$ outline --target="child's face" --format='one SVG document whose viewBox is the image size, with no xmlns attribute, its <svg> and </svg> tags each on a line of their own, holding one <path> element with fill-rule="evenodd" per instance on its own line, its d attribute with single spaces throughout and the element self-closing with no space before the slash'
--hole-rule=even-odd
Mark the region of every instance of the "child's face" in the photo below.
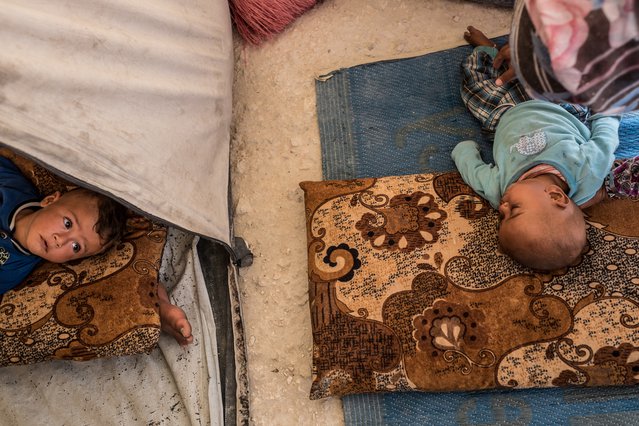
<svg viewBox="0 0 639 426">
<path fill-rule="evenodd" d="M 533 228 L 537 218 L 544 217 L 548 213 L 548 209 L 552 207 L 552 202 L 545 192 L 546 186 L 542 183 L 532 179 L 517 182 L 509 186 L 502 197 L 499 208 L 500 223 L 499 228 L 500 240 L 506 238 L 520 238 L 522 233 L 531 232 L 538 232 Z"/>
<path fill-rule="evenodd" d="M 583 214 L 579 208 L 566 194 L 562 188 L 554 184 L 549 184 L 547 179 L 528 179 L 511 185 L 504 194 L 499 207 L 500 223 L 498 233 L 500 248 L 524 265 L 541 270 L 551 270 L 566 267 L 576 260 L 586 244 L 586 229 Z"/>
<path fill-rule="evenodd" d="M 46 197 L 41 202 L 42 208 L 28 215 L 23 224 L 25 228 L 20 230 L 20 243 L 33 254 L 54 263 L 61 263 L 94 255 L 103 250 L 100 236 L 94 229 L 99 214 L 96 200 L 82 192 L 71 192 L 61 196 L 58 191 L 54 194 Z"/>
</svg>

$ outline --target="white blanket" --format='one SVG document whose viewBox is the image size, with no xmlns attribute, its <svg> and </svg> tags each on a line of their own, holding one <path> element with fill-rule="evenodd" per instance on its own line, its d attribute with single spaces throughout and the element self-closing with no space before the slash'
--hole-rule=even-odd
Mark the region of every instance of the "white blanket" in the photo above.
<svg viewBox="0 0 639 426">
<path fill-rule="evenodd" d="M 149 355 L 143 354 L 135 356 L 81 362 L 71 361 L 56 361 L 24 366 L 7 367 L 0 370 L 0 385 L 4 389 L 0 401 L 0 424 L 7 425 L 172 425 L 223 425 L 223 409 L 221 401 L 217 352 L 214 321 L 196 250 L 197 239 L 173 229 L 169 236 L 160 272 L 161 276 L 168 277 L 167 287 L 171 289 L 171 299 L 186 312 L 193 326 L 194 343 L 184 350 L 172 338 L 163 333 L 157 348 Z"/>
</svg>

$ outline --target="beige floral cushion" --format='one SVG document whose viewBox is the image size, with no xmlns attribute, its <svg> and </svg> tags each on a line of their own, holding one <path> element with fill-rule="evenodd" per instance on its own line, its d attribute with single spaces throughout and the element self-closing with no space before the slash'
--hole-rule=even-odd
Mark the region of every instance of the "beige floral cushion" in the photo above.
<svg viewBox="0 0 639 426">
<path fill-rule="evenodd" d="M 350 180 L 300 183 L 305 193 L 308 249 L 309 295 L 313 337 L 313 368 L 312 399 L 364 392 L 417 390 L 432 391 L 532 388 L 568 386 L 634 385 L 639 381 L 639 225 L 639 205 L 628 200 L 616 200 L 597 205 L 587 212 L 589 248 L 573 266 L 546 275 L 521 267 L 499 251 L 496 236 L 497 213 L 462 181 L 458 173 L 444 173 Z"/>
</svg>

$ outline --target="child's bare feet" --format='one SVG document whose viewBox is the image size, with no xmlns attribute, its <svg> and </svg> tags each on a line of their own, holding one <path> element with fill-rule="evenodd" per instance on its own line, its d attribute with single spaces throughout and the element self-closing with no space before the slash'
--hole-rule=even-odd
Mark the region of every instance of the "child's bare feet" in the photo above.
<svg viewBox="0 0 639 426">
<path fill-rule="evenodd" d="M 496 47 L 495 43 L 492 42 L 484 33 L 472 26 L 468 26 L 467 29 L 468 31 L 464 32 L 464 38 L 467 42 L 473 46 L 487 46 Z"/>
<path fill-rule="evenodd" d="M 174 337 L 181 346 L 185 346 L 192 343 L 193 339 L 191 326 L 183 310 L 170 302 L 167 292 L 163 285 L 158 284 L 159 307 L 162 330 Z"/>
</svg>

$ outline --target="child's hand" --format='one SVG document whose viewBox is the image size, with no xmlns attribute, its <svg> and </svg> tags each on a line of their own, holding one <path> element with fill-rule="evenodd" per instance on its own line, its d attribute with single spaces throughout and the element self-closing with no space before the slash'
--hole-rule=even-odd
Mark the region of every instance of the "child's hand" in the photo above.
<svg viewBox="0 0 639 426">
<path fill-rule="evenodd" d="M 499 69 L 505 61 L 508 67 L 507 71 L 506 71 L 497 78 L 496 83 L 497 86 L 501 86 L 515 78 L 515 70 L 511 63 L 511 55 L 510 48 L 509 44 L 505 44 L 499 51 L 495 57 L 493 61 L 493 65 L 495 69 Z"/>
</svg>

